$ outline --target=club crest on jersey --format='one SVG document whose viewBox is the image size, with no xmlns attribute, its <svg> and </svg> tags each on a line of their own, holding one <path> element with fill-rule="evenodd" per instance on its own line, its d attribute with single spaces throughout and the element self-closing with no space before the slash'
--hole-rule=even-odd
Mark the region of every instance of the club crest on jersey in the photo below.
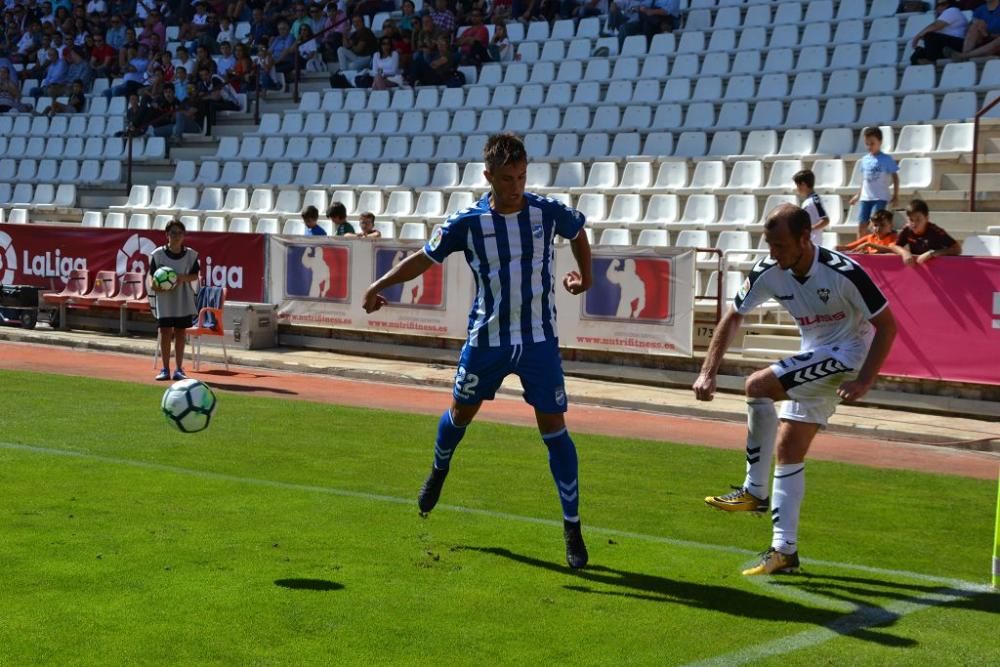
<svg viewBox="0 0 1000 667">
<path fill-rule="evenodd" d="M 826 304 L 829 300 L 830 294 L 830 290 L 826 288 L 817 289 L 817 294 L 821 300 Z"/>
<path fill-rule="evenodd" d="M 443 238 L 443 227 L 437 227 L 433 232 L 429 244 L 431 250 L 435 250 L 439 247 L 441 242 Z"/>
<path fill-rule="evenodd" d="M 564 388 L 561 387 L 556 389 L 554 395 L 555 401 L 558 406 L 564 406 L 566 403 L 566 394 Z"/>
<path fill-rule="evenodd" d="M 744 281 L 741 287 L 738 292 L 738 298 L 742 300 L 746 297 L 751 287 L 751 282 L 748 276 Z"/>
<path fill-rule="evenodd" d="M 537 224 L 532 226 L 532 234 L 534 238 L 539 239 L 543 238 L 544 230 L 543 225 Z"/>
</svg>

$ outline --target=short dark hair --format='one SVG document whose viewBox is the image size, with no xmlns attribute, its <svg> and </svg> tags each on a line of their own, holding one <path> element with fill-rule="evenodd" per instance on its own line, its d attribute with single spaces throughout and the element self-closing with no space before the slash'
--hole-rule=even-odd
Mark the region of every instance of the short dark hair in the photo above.
<svg viewBox="0 0 1000 667">
<path fill-rule="evenodd" d="M 327 212 L 327 217 L 346 218 L 347 212 L 345 205 L 338 201 L 332 203 Z"/>
<path fill-rule="evenodd" d="M 498 168 L 508 165 L 527 161 L 527 154 L 524 144 L 518 136 L 512 133 L 498 133 L 489 137 L 483 150 L 484 161 L 486 169 L 491 172 Z"/>
<path fill-rule="evenodd" d="M 815 175 L 810 169 L 803 169 L 794 174 L 792 180 L 797 185 L 805 185 L 811 189 L 813 189 L 815 185 Z"/>
<path fill-rule="evenodd" d="M 906 210 L 907 214 L 911 215 L 915 213 L 919 213 L 929 217 L 929 208 L 927 204 L 924 200 L 917 198 L 911 200 Z"/>
<path fill-rule="evenodd" d="M 301 215 L 304 219 L 318 219 L 319 215 L 318 209 L 314 205 L 307 206 L 302 212 Z"/>
<path fill-rule="evenodd" d="M 359 217 L 362 221 L 367 219 L 374 223 L 375 219 L 374 213 L 370 211 L 362 212 Z"/>
<path fill-rule="evenodd" d="M 773 231 L 780 226 L 782 222 L 786 223 L 788 229 L 793 237 L 798 237 L 809 236 L 812 230 L 811 218 L 805 210 L 792 204 L 782 204 L 773 210 L 768 217 L 764 226 L 765 231 Z"/>
<path fill-rule="evenodd" d="M 165 232 L 168 233 L 173 229 L 179 229 L 182 233 L 186 232 L 186 227 L 181 221 L 177 219 L 173 219 L 166 224 L 165 228 Z"/>
<path fill-rule="evenodd" d="M 876 137 L 880 142 L 883 141 L 883 134 L 880 128 L 876 126 L 871 127 L 865 127 L 863 131 L 863 135 L 865 138 L 872 137 Z"/>
<path fill-rule="evenodd" d="M 870 219 L 873 222 L 877 224 L 881 224 L 885 221 L 892 225 L 893 219 L 893 213 L 887 209 L 879 209 L 871 214 Z"/>
</svg>

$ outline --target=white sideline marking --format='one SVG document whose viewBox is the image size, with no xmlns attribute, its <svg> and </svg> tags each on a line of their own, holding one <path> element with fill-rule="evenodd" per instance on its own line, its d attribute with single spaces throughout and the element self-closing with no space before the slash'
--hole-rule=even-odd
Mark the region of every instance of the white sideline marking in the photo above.
<svg viewBox="0 0 1000 667">
<path fill-rule="evenodd" d="M 860 630 L 892 622 L 908 614 L 982 593 L 988 590 L 986 586 L 967 586 L 960 589 L 944 588 L 938 591 L 924 593 L 917 599 L 900 600 L 888 604 L 884 607 L 856 606 L 855 611 L 832 621 L 819 628 L 806 630 L 799 633 L 703 660 L 689 663 L 682 667 L 730 667 L 785 654 L 819 645 L 842 636 L 848 636 Z"/>
<path fill-rule="evenodd" d="M 405 505 L 416 505 L 415 499 L 319 486 L 240 476 L 151 462 L 107 456 L 76 451 L 4 442 L 0 442 L 0 449 L 80 459 L 191 476 L 206 479 L 242 483 L 252 485 L 324 494 L 343 497 Z M 818 560 L 802 559 L 805 564 L 850 570 L 885 576 L 905 577 L 912 580 L 938 584 L 972 594 L 992 590 L 989 586 L 977 584 L 959 579 L 947 578 L 902 570 L 880 568 L 857 564 Z M 622 530 L 587 525 L 587 532 L 703 550 L 742 555 L 756 555 L 756 551 L 730 546 L 704 543 Z M 562 521 L 446 504 L 438 504 L 436 509 L 534 524 L 562 527 Z"/>
</svg>

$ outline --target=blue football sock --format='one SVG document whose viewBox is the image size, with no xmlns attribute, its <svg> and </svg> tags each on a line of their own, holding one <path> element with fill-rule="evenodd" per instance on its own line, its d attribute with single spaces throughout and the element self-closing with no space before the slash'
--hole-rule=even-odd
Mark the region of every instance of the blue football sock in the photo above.
<svg viewBox="0 0 1000 667">
<path fill-rule="evenodd" d="M 578 458 L 575 446 L 566 428 L 558 432 L 541 436 L 549 451 L 549 466 L 556 484 L 565 520 L 573 522 L 579 522 Z"/>
<path fill-rule="evenodd" d="M 466 432 L 466 426 L 459 427 L 455 426 L 451 414 L 451 410 L 447 409 L 442 415 L 439 422 L 434 454 L 434 467 L 443 470 L 449 468 L 452 455 Z"/>
</svg>

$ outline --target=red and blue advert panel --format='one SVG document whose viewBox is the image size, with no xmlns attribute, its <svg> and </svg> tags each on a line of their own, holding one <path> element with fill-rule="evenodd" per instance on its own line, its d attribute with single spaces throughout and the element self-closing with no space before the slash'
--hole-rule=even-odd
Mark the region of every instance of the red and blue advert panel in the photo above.
<svg viewBox="0 0 1000 667">
<path fill-rule="evenodd" d="M 444 280 L 443 264 L 434 264 L 425 273 L 411 281 L 385 289 L 380 293 L 385 297 L 389 304 L 402 306 L 443 309 L 445 305 Z M 375 256 L 375 277 L 383 275 L 413 252 L 414 248 L 390 247 L 376 247 Z"/>
<path fill-rule="evenodd" d="M 348 302 L 350 298 L 350 249 L 342 246 L 287 246 L 286 251 L 286 296 L 294 298 L 309 298 L 337 302 Z"/>
<path fill-rule="evenodd" d="M 638 321 L 668 323 L 672 318 L 670 285 L 672 270 L 672 259 L 662 257 L 602 256 L 592 257 L 593 285 L 585 294 L 582 314 L 583 318 L 623 321 Z"/>
</svg>

